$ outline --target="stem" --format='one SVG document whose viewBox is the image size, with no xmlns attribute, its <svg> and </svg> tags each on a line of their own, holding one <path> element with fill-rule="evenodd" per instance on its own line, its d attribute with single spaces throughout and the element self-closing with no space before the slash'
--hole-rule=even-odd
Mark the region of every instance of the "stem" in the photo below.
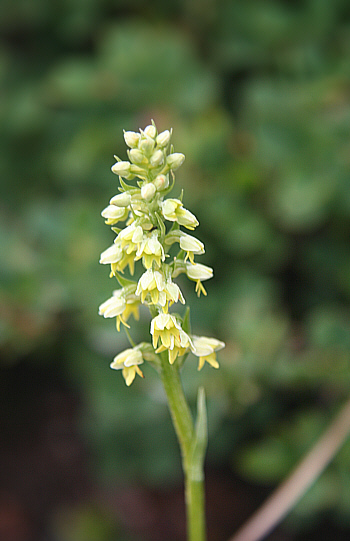
<svg viewBox="0 0 350 541">
<path fill-rule="evenodd" d="M 182 464 L 185 480 L 185 497 L 187 520 L 187 529 L 188 541 L 205 541 L 205 515 L 204 478 L 203 465 L 204 453 L 200 456 L 193 452 L 195 432 L 192 416 L 183 391 L 178 368 L 174 365 L 170 365 L 167 356 L 167 352 L 160 354 L 161 360 L 161 378 L 164 386 L 173 423 L 180 446 L 182 459 Z"/>
</svg>

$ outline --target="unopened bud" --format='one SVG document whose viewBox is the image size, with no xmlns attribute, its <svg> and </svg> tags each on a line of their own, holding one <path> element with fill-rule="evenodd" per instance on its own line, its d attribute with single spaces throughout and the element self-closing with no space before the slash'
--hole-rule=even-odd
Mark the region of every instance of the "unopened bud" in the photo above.
<svg viewBox="0 0 350 541">
<path fill-rule="evenodd" d="M 126 207 L 130 204 L 130 200 L 131 198 L 129 193 L 125 192 L 123 192 L 111 198 L 110 203 L 112 205 L 114 205 L 118 207 Z"/>
<path fill-rule="evenodd" d="M 129 176 L 130 172 L 131 163 L 127 161 L 119 161 L 112 166 L 111 169 L 113 173 L 123 177 Z"/>
<path fill-rule="evenodd" d="M 144 130 L 144 134 L 147 136 L 152 138 L 153 139 L 156 137 L 157 133 L 156 127 L 153 125 L 148 125 Z"/>
<path fill-rule="evenodd" d="M 151 154 L 153 150 L 155 145 L 155 141 L 149 137 L 145 137 L 147 138 L 142 139 L 139 144 L 139 149 L 144 153 L 147 155 L 149 155 Z"/>
<path fill-rule="evenodd" d="M 157 136 L 156 141 L 157 146 L 163 148 L 167 146 L 169 142 L 171 137 L 171 132 L 168 130 L 166 130 L 162 132 Z"/>
<path fill-rule="evenodd" d="M 174 154 L 170 154 L 167 158 L 167 163 L 168 167 L 172 170 L 176 170 L 181 166 L 185 159 L 185 155 L 181 153 L 172 153 Z"/>
<path fill-rule="evenodd" d="M 169 186 L 169 179 L 168 175 L 164 175 L 163 174 L 159 175 L 155 178 L 154 183 L 155 186 L 158 191 L 161 191 L 165 189 Z"/>
<path fill-rule="evenodd" d="M 127 145 L 131 148 L 136 148 L 138 145 L 141 135 L 138 133 L 131 131 L 124 131 L 124 139 Z"/>
<path fill-rule="evenodd" d="M 131 149 L 129 152 L 129 157 L 132 163 L 136 165 L 142 165 L 147 164 L 147 159 L 141 151 L 137 149 Z"/>
<path fill-rule="evenodd" d="M 150 159 L 150 164 L 155 167 L 159 166 L 160 165 L 164 162 L 164 157 L 163 152 L 159 149 L 154 152 Z"/>
<path fill-rule="evenodd" d="M 143 185 L 141 189 L 141 197 L 147 201 L 150 201 L 154 196 L 156 192 L 156 189 L 153 183 L 148 183 L 144 185 Z"/>
</svg>

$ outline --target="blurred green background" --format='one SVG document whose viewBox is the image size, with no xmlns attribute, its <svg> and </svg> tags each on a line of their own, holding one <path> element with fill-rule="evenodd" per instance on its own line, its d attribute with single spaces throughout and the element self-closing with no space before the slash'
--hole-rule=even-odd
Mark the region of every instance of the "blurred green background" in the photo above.
<svg viewBox="0 0 350 541">
<path fill-rule="evenodd" d="M 183 383 L 193 404 L 199 383 L 206 387 L 208 398 L 210 441 L 207 460 L 209 541 L 223 541 L 292 469 L 325 429 L 349 394 L 350 314 L 350 3 L 346 0 L 128 0 L 3 0 L 0 5 L 1 169 L 0 351 L 1 355 L 0 532 L 4 541 L 168 541 L 184 539 L 180 459 L 160 383 L 151 368 L 127 390 L 121 375 L 108 369 L 111 358 L 128 345 L 124 333 L 116 334 L 114 323 L 97 316 L 98 305 L 109 297 L 115 285 L 97 259 L 114 237 L 99 214 L 117 190 L 117 178 L 110 173 L 114 154 L 127 158 L 121 129 L 136 131 L 154 119 L 160 131 L 173 127 L 175 151 L 186 153 L 186 162 L 178 172 L 174 197 L 184 188 L 184 203 L 201 221 L 195 234 L 207 245 L 201 262 L 214 267 L 215 278 L 206 284 L 208 298 L 196 299 L 191 283 L 180 283 L 191 307 L 193 331 L 221 338 L 228 346 L 220 354 L 220 371 L 207 367 L 197 375 L 195 358 L 187 360 Z M 268 538 L 281 541 L 350 538 L 350 445 L 348 441 L 331 465 L 282 526 Z M 134 333 L 136 341 L 147 337 L 149 321 L 145 313 Z"/>
</svg>

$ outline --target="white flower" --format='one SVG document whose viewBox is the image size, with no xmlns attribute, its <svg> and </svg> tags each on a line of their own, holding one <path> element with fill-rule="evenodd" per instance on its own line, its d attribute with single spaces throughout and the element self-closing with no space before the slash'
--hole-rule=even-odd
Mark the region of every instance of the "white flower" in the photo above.
<svg viewBox="0 0 350 541">
<path fill-rule="evenodd" d="M 110 201 L 110 205 L 114 205 L 118 207 L 128 207 L 132 198 L 128 192 L 123 192 L 121 193 L 116 195 L 112 197 Z"/>
<path fill-rule="evenodd" d="M 121 243 L 124 249 L 127 245 L 126 253 L 129 254 L 133 251 L 135 251 L 140 244 L 143 239 L 143 230 L 141 226 L 134 222 L 128 226 L 119 233 L 117 238 Z"/>
<path fill-rule="evenodd" d="M 131 131 L 125 131 L 124 129 L 124 139 L 126 144 L 131 148 L 136 148 L 138 145 L 141 135 L 138 133 Z"/>
<path fill-rule="evenodd" d="M 160 304 L 161 306 L 165 306 L 166 300 L 166 296 L 164 292 L 165 285 L 165 281 L 164 277 L 162 273 L 158 271 L 153 271 L 152 269 L 148 269 L 145 273 L 143 273 L 139 280 L 136 291 L 136 295 L 141 295 L 141 302 L 144 303 L 146 297 L 149 292 L 151 296 L 151 304 Z"/>
<path fill-rule="evenodd" d="M 166 130 L 162 132 L 157 136 L 156 141 L 157 146 L 163 148 L 167 146 L 169 142 L 171 137 L 171 132 L 168 130 Z"/>
<path fill-rule="evenodd" d="M 160 262 L 165 260 L 165 255 L 164 250 L 162 245 L 158 239 L 158 231 L 154 231 L 147 235 L 144 235 L 142 241 L 139 245 L 138 249 L 136 253 L 136 260 L 143 258 L 143 263 L 146 269 L 149 269 L 152 265 L 154 260 L 158 267 L 162 266 Z"/>
<path fill-rule="evenodd" d="M 218 351 L 225 347 L 225 343 L 214 338 L 192 336 L 193 346 L 192 351 L 195 355 L 199 357 L 199 361 L 198 370 L 201 370 L 205 362 L 207 362 L 215 368 L 219 368 L 219 364 L 216 359 L 216 351 Z"/>
<path fill-rule="evenodd" d="M 128 212 L 127 208 L 115 206 L 116 205 L 109 205 L 101 212 L 102 218 L 103 216 L 106 220 L 106 224 L 111 225 L 115 224 L 120 221 L 125 221 L 128 216 L 129 212 Z"/>
<path fill-rule="evenodd" d="M 156 127 L 153 125 L 148 125 L 143 131 L 145 135 L 153 139 L 156 137 L 157 133 Z"/>
<path fill-rule="evenodd" d="M 174 316 L 162 312 L 151 321 L 151 330 L 153 347 L 156 348 L 159 340 L 161 343 L 155 352 L 159 353 L 168 349 L 169 361 L 172 365 L 178 356 L 182 356 L 190 348 L 194 348 L 190 338 L 183 330 Z"/>
<path fill-rule="evenodd" d="M 130 175 L 130 169 L 131 165 L 130 162 L 126 161 L 118 161 L 118 162 L 114 164 L 111 168 L 111 169 L 113 173 L 123 177 L 126 177 Z"/>
<path fill-rule="evenodd" d="M 147 201 L 150 201 L 154 196 L 156 192 L 156 189 L 153 183 L 146 183 L 148 184 L 144 184 L 141 189 L 141 197 Z"/>
<path fill-rule="evenodd" d="M 159 149 L 153 153 L 153 154 L 150 159 L 150 162 L 151 166 L 156 167 L 164 163 L 164 156 L 162 151 Z"/>
<path fill-rule="evenodd" d="M 119 244 L 114 244 L 108 248 L 101 254 L 99 263 L 104 264 L 110 264 L 119 262 L 121 260 L 123 256 L 123 252 Z"/>
<path fill-rule="evenodd" d="M 169 155 L 168 156 L 166 162 L 168 167 L 172 170 L 176 170 L 181 166 L 185 159 L 185 155 L 181 153 L 173 153 Z"/>
<path fill-rule="evenodd" d="M 115 290 L 112 297 L 100 305 L 99 310 L 99 315 L 103 315 L 104 318 L 112 318 L 122 314 L 126 307 L 126 302 L 123 294 L 123 290 Z"/>
<path fill-rule="evenodd" d="M 195 290 L 199 297 L 201 292 L 205 295 L 207 295 L 205 289 L 201 283 L 203 281 L 209 279 L 213 277 L 213 269 L 207 266 L 201 264 L 191 263 L 186 263 L 186 273 L 188 278 L 196 282 L 196 286 Z"/>
<path fill-rule="evenodd" d="M 141 351 L 137 348 L 127 349 L 116 356 L 110 366 L 113 369 L 117 370 L 122 369 L 122 373 L 125 380 L 127 386 L 130 386 L 134 380 L 137 373 L 140 377 L 144 377 L 142 372 L 139 367 L 140 364 L 143 364 L 143 360 Z"/>
<path fill-rule="evenodd" d="M 168 175 L 166 175 L 160 174 L 162 175 L 158 175 L 153 182 L 155 186 L 158 191 L 161 191 L 165 189 L 169 186 L 169 179 Z"/>
<path fill-rule="evenodd" d="M 170 221 L 175 221 L 189 229 L 193 230 L 199 223 L 197 219 L 191 212 L 186 209 L 184 209 L 181 201 L 177 199 L 169 198 L 162 202 L 161 207 L 164 218 Z"/>
<path fill-rule="evenodd" d="M 203 243 L 194 237 L 185 233 L 182 233 L 179 242 L 180 248 L 186 252 L 185 262 L 187 258 L 194 264 L 193 254 L 201 255 L 205 252 Z"/>
<path fill-rule="evenodd" d="M 145 165 L 149 162 L 148 161 L 144 154 L 138 149 L 130 149 L 132 150 L 128 151 L 129 157 L 131 162 L 136 165 Z"/>
</svg>

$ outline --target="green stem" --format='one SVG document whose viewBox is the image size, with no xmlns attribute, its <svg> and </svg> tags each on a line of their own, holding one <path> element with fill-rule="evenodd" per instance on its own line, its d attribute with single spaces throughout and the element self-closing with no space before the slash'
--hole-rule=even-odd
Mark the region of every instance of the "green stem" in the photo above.
<svg viewBox="0 0 350 541">
<path fill-rule="evenodd" d="M 203 465 L 204 457 L 204 448 L 202 453 L 194 452 L 196 435 L 193 422 L 192 416 L 183 391 L 178 368 L 174 365 L 170 365 L 168 359 L 168 353 L 165 352 L 160 355 L 161 359 L 161 378 L 164 386 L 175 431 L 180 445 L 185 482 L 185 495 L 187 519 L 187 525 L 188 541 L 205 541 L 206 536 L 205 531 L 205 510 L 204 481 Z"/>
</svg>

